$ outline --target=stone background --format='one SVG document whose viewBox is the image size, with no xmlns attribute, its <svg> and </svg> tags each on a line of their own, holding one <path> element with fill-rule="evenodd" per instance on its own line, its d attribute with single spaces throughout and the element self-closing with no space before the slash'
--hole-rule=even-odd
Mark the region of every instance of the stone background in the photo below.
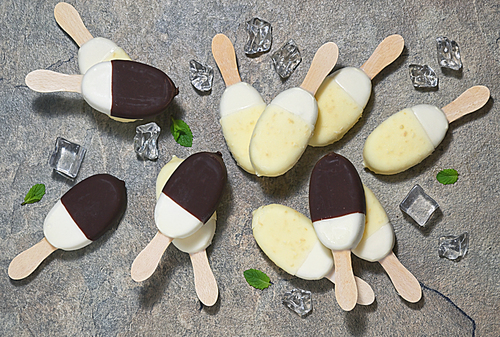
<svg viewBox="0 0 500 337">
<path fill-rule="evenodd" d="M 49 336 L 58 335 L 131 336 L 148 335 L 265 336 L 324 335 L 385 336 L 498 336 L 500 329 L 500 259 L 498 215 L 500 188 L 499 110 L 495 102 L 499 93 L 500 2 L 496 1 L 363 1 L 356 0 L 272 1 L 87 0 L 73 2 L 92 35 L 114 39 L 134 59 L 162 68 L 179 87 L 180 92 L 166 113 L 153 119 L 163 130 L 159 140 L 160 158 L 155 162 L 139 160 L 132 149 L 136 126 L 144 122 L 121 124 L 90 108 L 77 93 L 38 94 L 25 87 L 24 76 L 34 69 L 49 69 L 64 73 L 77 73 L 77 45 L 59 28 L 52 15 L 57 1 L 5 0 L 0 2 L 0 141 L 0 329 L 1 336 Z M 281 91 L 301 84 L 317 48 L 329 40 L 339 44 L 340 55 L 337 67 L 361 66 L 384 37 L 398 32 L 405 38 L 404 55 L 375 78 L 372 96 L 359 123 L 339 142 L 325 148 L 308 148 L 296 167 L 280 178 L 255 178 L 238 169 L 225 144 L 218 121 L 218 104 L 225 86 L 211 53 L 211 38 L 219 32 L 228 35 L 235 45 L 242 80 L 252 84 L 268 102 Z M 263 204 L 282 203 L 308 215 L 308 179 L 315 161 L 332 150 L 347 156 L 358 169 L 363 181 L 376 193 L 395 227 L 397 242 L 395 251 L 401 261 L 423 285 L 423 299 L 415 305 L 400 299 L 380 265 L 353 258 L 355 273 L 372 285 L 377 297 L 375 304 L 345 313 L 336 304 L 332 285 L 328 280 L 306 281 L 290 276 L 274 265 L 257 247 L 251 232 L 251 212 Z M 139 285 L 130 278 L 130 264 L 157 232 L 153 220 L 155 176 L 173 154 L 182 157 L 204 150 L 222 152 L 228 169 L 228 185 L 219 208 L 217 233 L 207 253 L 221 292 L 215 307 L 201 308 L 194 289 L 192 269 L 188 255 L 170 245 L 153 277 Z M 110 173 L 126 181 L 128 192 L 128 208 L 122 222 L 90 246 L 74 252 L 56 251 L 29 277 L 21 281 L 11 281 L 7 274 L 8 263 L 18 254 L 43 239 L 43 219 L 58 198 L 75 183 L 55 175 L 47 163 L 57 135 L 84 146 L 88 150 L 76 182 L 96 173 Z M 421 164 L 403 173 L 388 177 L 375 175 L 362 168 L 362 147 L 367 136 L 382 120 L 405 107 L 423 103 L 445 106 L 469 87 L 479 84 L 490 87 L 492 98 L 484 108 L 452 124 L 442 144 Z M 399 204 L 416 182 L 441 205 L 441 211 L 427 229 L 421 229 L 399 211 Z M 256 16 L 272 23 L 274 40 L 271 52 L 255 58 L 244 56 L 245 22 Z M 299 46 L 304 60 L 292 76 L 283 82 L 274 71 L 270 59 L 272 53 L 292 37 Z M 453 38 L 460 45 L 464 67 L 459 73 L 442 70 L 437 64 L 435 39 L 438 35 Z M 470 251 L 463 260 L 456 262 L 438 258 L 437 244 L 439 236 L 466 232 L 470 232 Z M 302 320 L 281 304 L 281 295 L 295 286 L 312 291 L 314 311 Z M 189 82 L 188 73 L 190 59 L 206 62 L 215 69 L 214 88 L 208 95 L 198 94 Z M 410 63 L 429 64 L 440 77 L 439 90 L 423 91 L 412 88 L 407 69 Z M 170 115 L 183 119 L 192 127 L 194 141 L 192 149 L 179 146 L 169 133 Z M 241 273 L 248 268 L 258 268 L 269 275 L 274 285 L 262 292 L 247 285 Z M 48 190 L 41 202 L 24 206 L 20 205 L 30 186 L 43 182 Z M 435 180 L 436 173 L 445 168 L 456 168 L 460 174 L 457 184 L 445 186 Z"/>
</svg>

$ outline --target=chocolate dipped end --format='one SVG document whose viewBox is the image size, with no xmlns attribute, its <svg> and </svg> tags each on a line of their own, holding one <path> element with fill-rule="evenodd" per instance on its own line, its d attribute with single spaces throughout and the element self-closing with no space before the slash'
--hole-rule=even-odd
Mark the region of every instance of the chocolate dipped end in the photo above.
<svg viewBox="0 0 500 337">
<path fill-rule="evenodd" d="M 61 201 L 64 206 L 72 218 L 88 239 L 94 241 L 98 239 L 109 228 L 118 223 L 126 210 L 127 198 L 125 182 L 120 180 L 113 176 L 108 174 L 98 174 L 87 178 L 73 187 L 61 197 Z"/>
<path fill-rule="evenodd" d="M 170 78 L 162 71 L 154 67 L 139 62 L 122 60 L 111 60 L 112 68 L 112 99 L 111 116 L 115 117 L 133 119 L 141 119 L 159 114 L 165 110 L 172 100 L 178 93 L 178 89 Z"/>
<path fill-rule="evenodd" d="M 311 175 L 309 193 L 309 202 L 311 218 L 313 222 L 326 219 L 334 218 L 355 213 L 361 213 L 366 214 L 366 202 L 362 182 L 355 168 L 349 160 L 342 156 L 332 152 L 326 155 L 318 161 L 313 170 Z"/>
<path fill-rule="evenodd" d="M 216 209 L 222 196 L 223 190 L 227 180 L 227 171 L 220 152 L 214 153 L 204 152 L 200 152 L 192 155 L 183 161 L 170 177 L 162 190 L 162 192 L 195 217 L 201 222 L 204 223 L 209 219 Z"/>
</svg>

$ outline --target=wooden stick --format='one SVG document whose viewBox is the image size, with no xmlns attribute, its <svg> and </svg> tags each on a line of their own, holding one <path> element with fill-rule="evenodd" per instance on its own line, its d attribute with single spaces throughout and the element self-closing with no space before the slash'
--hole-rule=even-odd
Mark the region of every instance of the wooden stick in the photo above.
<svg viewBox="0 0 500 337">
<path fill-rule="evenodd" d="M 8 269 L 8 274 L 11 279 L 18 280 L 25 278 L 31 274 L 51 253 L 58 249 L 49 243 L 45 237 L 37 244 L 16 256 L 11 262 Z"/>
<path fill-rule="evenodd" d="M 63 30 L 80 46 L 92 39 L 93 37 L 85 26 L 79 14 L 75 8 L 71 5 L 64 2 L 60 2 L 55 6 L 54 10 L 54 14 L 56 21 Z"/>
<path fill-rule="evenodd" d="M 231 42 L 228 37 L 223 34 L 217 34 L 212 41 L 212 52 L 215 60 L 221 72 L 223 78 L 227 87 L 237 83 L 242 82 L 238 71 L 235 52 L 234 48 Z"/>
<path fill-rule="evenodd" d="M 73 92 L 81 93 L 81 82 L 84 75 L 71 75 L 63 74 L 55 72 L 48 70 L 35 70 L 27 75 L 25 79 L 26 85 L 31 89 L 38 92 L 56 92 L 60 91 Z"/>
<path fill-rule="evenodd" d="M 385 270 L 389 276 L 394 286 L 402 298 L 412 303 L 417 303 L 420 299 L 422 294 L 421 287 L 418 281 L 413 274 L 406 269 L 397 258 L 393 252 L 392 252 L 381 260 L 378 261 L 382 266 Z"/>
<path fill-rule="evenodd" d="M 393 62 L 399 57 L 402 52 L 404 48 L 404 40 L 401 35 L 396 34 L 388 37 L 383 40 L 377 47 L 373 53 L 367 61 L 360 67 L 367 75 L 371 80 L 387 66 Z"/>
<path fill-rule="evenodd" d="M 338 57 L 338 48 L 336 44 L 332 42 L 328 42 L 321 46 L 316 53 L 306 76 L 300 87 L 305 90 L 309 92 L 314 96 L 319 87 L 325 78 L 328 74 L 334 67 L 337 61 Z"/>
<path fill-rule="evenodd" d="M 141 282 L 149 278 L 153 274 L 156 269 L 163 254 L 173 239 L 162 234 L 164 233 L 158 232 L 155 236 L 150 242 L 139 254 L 133 262 L 131 269 L 131 275 L 133 280 L 137 282 Z"/>
<path fill-rule="evenodd" d="M 448 121 L 450 123 L 456 120 L 465 115 L 476 111 L 485 105 L 488 101 L 490 97 L 490 93 L 489 89 L 485 86 L 475 86 L 470 88 L 463 93 L 456 99 L 444 107 L 442 109 L 445 114 Z"/>
<path fill-rule="evenodd" d="M 355 276 L 355 280 L 358 292 L 357 304 L 364 305 L 371 305 L 375 299 L 375 295 L 370 285 L 361 278 Z M 324 276 L 333 283 L 335 284 L 335 268 L 332 268 L 332 270 L 328 275 Z"/>
<path fill-rule="evenodd" d="M 190 258 L 193 266 L 195 287 L 198 297 L 203 304 L 207 306 L 213 306 L 216 302 L 218 298 L 218 286 L 212 271 L 210 267 L 206 252 L 205 250 L 199 252 L 190 254 Z"/>
<path fill-rule="evenodd" d="M 356 284 L 352 269 L 351 256 L 351 250 L 335 251 L 331 250 L 334 256 L 334 261 L 336 273 L 336 280 L 335 293 L 337 301 L 341 308 L 345 311 L 351 311 L 355 307 L 358 297 L 358 293 Z"/>
</svg>

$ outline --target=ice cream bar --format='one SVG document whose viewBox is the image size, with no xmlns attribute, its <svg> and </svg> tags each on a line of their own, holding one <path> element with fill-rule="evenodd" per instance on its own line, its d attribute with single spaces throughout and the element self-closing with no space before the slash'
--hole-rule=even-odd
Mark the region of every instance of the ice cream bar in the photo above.
<svg viewBox="0 0 500 337">
<path fill-rule="evenodd" d="M 165 236 L 172 238 L 185 238 L 195 233 L 213 214 L 221 198 L 227 178 L 227 172 L 220 153 L 199 152 L 185 159 L 174 172 L 163 188 L 155 209 L 155 221 L 158 228 Z"/>
<path fill-rule="evenodd" d="M 338 47 L 330 42 L 325 44 L 317 51 L 307 75 L 300 87 L 288 89 L 274 98 L 261 115 L 255 126 L 250 143 L 250 159 L 257 175 L 275 177 L 283 174 L 293 167 L 300 158 L 306 147 L 313 132 L 318 113 L 316 100 L 314 94 L 325 77 L 335 65 L 338 55 Z"/>
<path fill-rule="evenodd" d="M 78 54 L 78 61 L 80 72 L 84 74 L 94 65 L 98 63 L 117 59 L 130 60 L 130 58 L 123 49 L 110 40 L 105 38 L 92 36 L 85 26 L 77 10 L 71 5 L 67 3 L 61 2 L 55 6 L 54 15 L 57 22 L 63 30 L 67 32 L 80 47 Z"/>
<path fill-rule="evenodd" d="M 371 95 L 372 84 L 371 80 L 384 68 L 398 58 L 404 47 L 404 39 L 399 35 L 391 35 L 382 41 L 368 60 L 360 69 L 352 67 L 346 67 L 335 72 L 326 78 L 316 93 L 316 97 L 318 104 L 318 118 L 315 126 L 314 133 L 309 142 L 310 146 L 323 146 L 331 144 L 341 139 L 354 125 L 359 119 Z"/>
<path fill-rule="evenodd" d="M 326 278 L 335 283 L 335 272 L 333 268 L 333 258 L 330 250 L 323 246 L 316 236 L 312 223 L 306 216 L 289 207 L 277 204 L 271 204 L 259 208 L 253 212 L 252 226 L 254 238 L 261 249 L 275 264 L 288 273 L 303 279 L 312 280 Z M 368 305 L 372 303 L 374 299 L 373 291 L 367 283 L 356 277 L 356 282 L 360 293 L 358 304 Z"/>
<path fill-rule="evenodd" d="M 45 70 L 37 70 L 30 73 L 26 76 L 26 84 L 33 90 L 40 92 L 69 91 L 80 92 L 89 105 L 95 109 L 112 117 L 126 119 L 141 119 L 154 116 L 164 111 L 172 100 L 178 93 L 178 89 L 169 77 L 162 71 L 154 67 L 134 61 L 115 60 L 98 63 L 88 70 L 85 75 L 67 75 Z"/>
<path fill-rule="evenodd" d="M 221 97 L 220 108 L 220 121 L 224 137 L 231 153 L 238 165 L 248 172 L 254 174 L 255 172 L 250 160 L 249 151 L 249 146 L 252 134 L 256 123 L 262 113 L 266 107 L 265 103 L 257 90 L 247 83 L 241 81 L 237 66 L 234 48 L 230 40 L 224 34 L 217 34 L 212 41 L 212 52 L 226 84 L 226 89 Z"/>
<path fill-rule="evenodd" d="M 375 173 L 387 175 L 399 173 L 419 163 L 433 152 L 443 139 L 448 129 L 448 124 L 464 115 L 475 111 L 485 105 L 490 96 L 489 89 L 483 86 L 475 86 L 466 91 L 454 101 L 441 109 L 434 106 L 425 104 L 417 105 L 411 108 L 404 109 L 390 117 L 378 126 L 367 138 L 363 150 L 364 165 Z"/>
<path fill-rule="evenodd" d="M 9 276 L 14 279 L 20 279 L 30 275 L 42 261 L 51 253 L 57 249 L 61 249 L 69 251 L 83 248 L 99 238 L 105 231 L 119 222 L 125 212 L 127 201 L 125 183 L 109 174 L 97 174 L 78 183 L 62 196 L 49 212 L 46 217 L 43 226 L 45 238 L 38 244 L 17 256 L 12 262 L 9 268 Z"/>
</svg>

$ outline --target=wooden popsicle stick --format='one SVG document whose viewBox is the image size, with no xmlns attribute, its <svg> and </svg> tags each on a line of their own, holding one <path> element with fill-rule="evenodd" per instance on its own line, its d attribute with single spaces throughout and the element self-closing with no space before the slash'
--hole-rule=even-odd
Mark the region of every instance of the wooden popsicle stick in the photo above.
<svg viewBox="0 0 500 337">
<path fill-rule="evenodd" d="M 337 301 L 341 308 L 345 311 L 351 311 L 355 307 L 358 296 L 358 292 L 352 268 L 351 257 L 351 250 L 335 251 L 331 250 L 334 256 L 334 261 L 336 273 L 336 280 L 335 293 Z"/>
<path fill-rule="evenodd" d="M 133 280 L 137 282 L 141 282 L 149 278 L 153 274 L 157 267 L 163 254 L 173 239 L 164 235 L 164 234 L 159 231 L 155 236 L 149 243 L 139 254 L 133 262 L 131 268 L 131 275 Z"/>
<path fill-rule="evenodd" d="M 375 299 L 375 295 L 370 285 L 365 281 L 359 277 L 355 276 L 355 280 L 358 292 L 357 304 L 364 305 L 371 305 Z M 332 268 L 332 271 L 328 275 L 324 276 L 333 283 L 335 284 L 335 278 L 336 274 L 335 272 L 335 268 Z"/>
<path fill-rule="evenodd" d="M 237 83 L 241 82 L 241 78 L 238 71 L 236 57 L 234 47 L 228 37 L 223 34 L 217 34 L 212 41 L 212 52 L 215 60 L 221 72 L 223 78 L 227 87 Z"/>
<path fill-rule="evenodd" d="M 57 92 L 61 91 L 81 93 L 81 82 L 83 78 L 83 75 L 69 75 L 55 72 L 48 70 L 35 70 L 27 75 L 25 79 L 26 85 L 31 89 L 38 92 Z"/>
<path fill-rule="evenodd" d="M 25 278 L 31 274 L 51 253 L 58 249 L 49 243 L 45 237 L 37 244 L 16 256 L 11 262 L 8 269 L 8 274 L 11 279 L 18 280 Z"/>
<path fill-rule="evenodd" d="M 80 46 L 92 39 L 93 37 L 84 24 L 81 17 L 77 11 L 73 6 L 69 4 L 64 2 L 60 2 L 55 6 L 54 11 L 54 16 L 56 21 L 63 30 Z"/>
<path fill-rule="evenodd" d="M 307 74 L 300 87 L 305 90 L 309 92 L 314 96 L 319 87 L 325 78 L 328 74 L 334 67 L 337 61 L 339 52 L 336 44 L 332 42 L 328 42 L 321 46 L 316 53 Z"/>
<path fill-rule="evenodd" d="M 387 66 L 393 62 L 399 57 L 402 52 L 404 48 L 404 40 L 402 36 L 396 34 L 388 37 L 383 40 L 377 47 L 373 53 L 370 58 L 359 68 L 364 71 L 371 80 Z"/>
<path fill-rule="evenodd" d="M 422 293 L 420 284 L 413 274 L 405 268 L 397 258 L 393 252 L 392 252 L 384 258 L 378 261 L 382 266 L 385 270 L 389 276 L 394 286 L 401 297 L 406 300 L 412 303 L 416 303 L 420 300 Z"/>
<path fill-rule="evenodd" d="M 463 93 L 457 98 L 453 101 L 444 107 L 442 109 L 445 114 L 448 121 L 450 123 L 456 120 L 465 115 L 473 112 L 479 109 L 485 105 L 488 101 L 490 97 L 490 93 L 489 89 L 485 86 L 475 86 L 470 88 Z"/>
<path fill-rule="evenodd" d="M 194 273 L 194 279 L 196 292 L 198 297 L 203 304 L 207 306 L 213 306 L 216 302 L 218 298 L 218 286 L 212 271 L 207 257 L 206 250 L 195 253 L 189 253 L 192 264 Z"/>
</svg>

